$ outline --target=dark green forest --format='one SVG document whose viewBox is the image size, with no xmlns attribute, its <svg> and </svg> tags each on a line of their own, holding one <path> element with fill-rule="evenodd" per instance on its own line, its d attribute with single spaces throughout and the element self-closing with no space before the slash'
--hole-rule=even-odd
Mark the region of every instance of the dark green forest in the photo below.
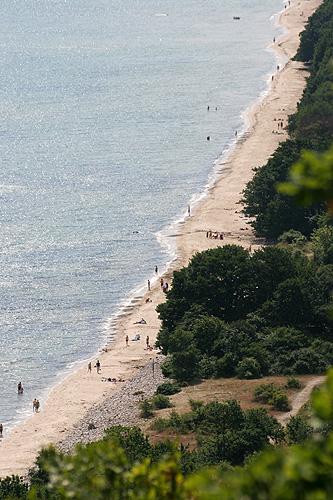
<svg viewBox="0 0 333 500">
<path fill-rule="evenodd" d="M 322 500 L 331 498 L 333 489 L 333 369 L 332 291 L 333 287 L 333 224 L 331 215 L 333 198 L 333 151 L 325 156 L 332 143 L 333 122 L 333 0 L 325 0 L 308 21 L 295 58 L 304 63 L 309 72 L 306 87 L 296 113 L 289 117 L 288 130 L 291 138 L 281 144 L 266 164 L 255 170 L 253 179 L 246 185 L 241 202 L 255 232 L 272 244 L 251 254 L 240 246 L 230 245 L 196 254 L 187 266 L 175 272 L 165 303 L 157 307 L 162 323 L 157 342 L 167 356 L 163 366 L 164 374 L 174 380 L 161 385 L 151 402 L 145 401 L 141 411 L 167 406 L 167 395 L 176 393 L 187 383 L 209 378 L 236 377 L 243 379 L 259 379 L 254 397 L 284 411 L 289 407 L 285 393 L 273 385 L 261 383 L 260 378 L 267 375 L 290 375 L 289 385 L 297 387 L 296 374 L 328 374 L 322 388 L 313 393 L 308 413 L 291 418 L 285 429 L 262 408 L 243 411 L 237 401 L 203 403 L 191 400 L 191 411 L 182 416 L 172 411 L 168 419 L 157 418 L 153 431 L 196 436 L 196 445 L 193 450 L 171 439 L 152 444 L 139 428 L 112 427 L 106 431 L 104 439 L 76 449 L 75 453 L 66 455 L 52 447 L 42 451 L 29 475 L 28 483 L 15 476 L 0 480 L 0 500 L 140 500 L 158 499 L 223 500 Z M 301 205 L 276 186 L 290 181 L 290 166 L 304 162 L 304 150 L 312 152 L 306 161 L 313 166 L 314 179 L 319 171 L 325 174 L 325 189 L 320 188 L 309 204 Z M 317 183 L 311 181 L 306 188 L 310 192 Z"/>
<path fill-rule="evenodd" d="M 257 233 L 275 241 L 282 233 L 291 229 L 297 230 L 308 237 L 318 225 L 318 218 L 325 210 L 325 204 L 321 203 L 307 207 L 301 207 L 289 196 L 277 192 L 275 188 L 276 183 L 287 180 L 289 169 L 300 157 L 303 149 L 321 152 L 330 148 L 333 136 L 333 7 L 332 1 L 325 1 L 309 20 L 307 27 L 301 34 L 299 47 L 295 59 L 306 64 L 309 71 L 306 87 L 296 113 L 289 116 L 288 131 L 291 138 L 281 144 L 265 165 L 259 168 L 255 169 L 253 178 L 247 185 L 243 193 L 244 215 L 255 218 L 251 224 Z"/>
<path fill-rule="evenodd" d="M 252 257 L 248 251 L 239 246 L 228 245 L 195 255 L 187 267 L 174 272 L 173 284 L 165 303 L 159 305 L 157 309 L 162 320 L 162 326 L 157 342 L 168 356 L 163 368 L 165 375 L 183 381 L 214 377 L 258 378 L 264 375 L 323 373 L 333 364 L 333 347 L 332 322 L 329 317 L 330 295 L 333 288 L 333 264 L 318 265 L 301 252 L 270 246 L 255 252 Z"/>
</svg>

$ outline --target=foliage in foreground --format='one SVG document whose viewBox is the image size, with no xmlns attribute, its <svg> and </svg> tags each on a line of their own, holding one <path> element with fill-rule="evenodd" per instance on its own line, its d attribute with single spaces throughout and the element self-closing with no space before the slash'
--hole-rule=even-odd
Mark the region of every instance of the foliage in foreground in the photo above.
<svg viewBox="0 0 333 500">
<path fill-rule="evenodd" d="M 198 473 L 184 478 L 181 472 L 181 455 L 174 448 L 156 463 L 148 458 L 133 463 L 126 456 L 125 452 L 113 441 L 108 439 L 93 446 L 78 447 L 76 454 L 72 456 L 66 456 L 52 448 L 44 451 L 41 460 L 42 466 L 50 478 L 49 491 L 61 500 L 107 500 L 111 498 L 117 500 L 163 499 L 176 500 L 215 500 L 219 499 L 230 500 L 293 500 L 330 500 L 333 489 L 333 433 L 325 433 L 315 432 L 312 437 L 301 445 L 262 452 L 243 469 L 238 468 L 232 471 L 225 471 L 223 466 L 210 469 L 204 469 Z M 333 370 L 331 370 L 322 389 L 313 395 L 314 425 L 318 432 L 327 425 L 333 425 Z M 33 488 L 29 496 L 30 500 L 47 497 L 37 497 Z M 292 426 L 297 430 L 298 424 Z M 307 433 L 303 428 L 305 439 Z"/>
<path fill-rule="evenodd" d="M 320 154 L 304 151 L 300 160 L 293 165 L 289 172 L 288 182 L 278 184 L 279 192 L 293 196 L 298 203 L 307 206 L 319 202 L 324 199 L 328 200 L 328 207 L 331 214 L 333 214 L 333 146 L 330 150 Z"/>
</svg>

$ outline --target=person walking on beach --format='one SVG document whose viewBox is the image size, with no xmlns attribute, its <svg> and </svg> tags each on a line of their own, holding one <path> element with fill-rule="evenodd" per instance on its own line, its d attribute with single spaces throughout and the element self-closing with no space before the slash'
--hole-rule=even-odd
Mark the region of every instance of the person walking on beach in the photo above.
<svg viewBox="0 0 333 500">
<path fill-rule="evenodd" d="M 90 361 L 88 364 L 88 372 L 91 373 L 92 371 L 92 366 Z"/>
<path fill-rule="evenodd" d="M 97 360 L 96 365 L 97 372 L 99 375 L 100 371 L 100 368 L 101 364 L 100 366 L 100 362 L 101 361 Z"/>
<path fill-rule="evenodd" d="M 128 346 L 129 338 L 127 334 L 126 337 L 126 348 Z"/>
<path fill-rule="evenodd" d="M 188 205 L 188 214 L 190 217 L 190 213 L 191 209 L 190 211 L 190 205 Z"/>
<path fill-rule="evenodd" d="M 0 424 L 0 436 L 2 439 L 3 433 L 3 424 Z"/>
<path fill-rule="evenodd" d="M 147 349 L 148 351 L 149 345 L 149 336 L 147 335 L 146 339 L 146 343 Z"/>
<path fill-rule="evenodd" d="M 155 266 L 155 273 L 158 273 L 158 266 Z"/>
<path fill-rule="evenodd" d="M 38 400 L 36 400 L 35 407 L 35 411 L 38 412 L 40 407 L 40 404 Z"/>
<path fill-rule="evenodd" d="M 147 283 L 148 285 L 148 291 L 152 290 L 150 288 L 150 281 L 149 278 Z"/>
<path fill-rule="evenodd" d="M 161 288 L 163 288 L 164 282 L 163 278 L 160 279 L 160 284 Z"/>
</svg>

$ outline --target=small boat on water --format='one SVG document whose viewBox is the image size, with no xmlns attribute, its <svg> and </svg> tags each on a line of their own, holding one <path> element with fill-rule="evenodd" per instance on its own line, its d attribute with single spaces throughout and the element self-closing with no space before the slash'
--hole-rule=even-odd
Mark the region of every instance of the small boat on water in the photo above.
<svg viewBox="0 0 333 500">
<path fill-rule="evenodd" d="M 233 16 L 234 21 L 235 20 L 239 20 L 241 18 L 238 16 Z"/>
</svg>

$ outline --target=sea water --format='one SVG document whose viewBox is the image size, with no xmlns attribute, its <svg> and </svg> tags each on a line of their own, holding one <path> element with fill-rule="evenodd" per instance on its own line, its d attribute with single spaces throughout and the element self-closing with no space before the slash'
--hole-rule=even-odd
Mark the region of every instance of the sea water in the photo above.
<svg viewBox="0 0 333 500">
<path fill-rule="evenodd" d="M 270 77 L 279 61 L 269 45 L 284 32 L 276 25 L 277 13 L 285 6 L 281 0 L 212 0 L 208 3 L 197 0 L 21 0 L 7 0 L 0 5 L 0 260 L 0 421 L 8 431 L 31 414 L 33 397 L 43 402 L 50 388 L 93 356 L 113 334 L 112 321 L 130 299 L 143 293 L 148 279 L 157 279 L 154 272 L 156 264 L 162 272 L 174 256 L 167 229 L 175 230 L 173 223 L 186 217 L 187 205 L 193 206 L 213 179 L 218 157 L 226 155 L 246 127 L 245 112 L 268 90 Z M 19 380 L 24 385 L 24 395 L 16 394 Z"/>
</svg>

